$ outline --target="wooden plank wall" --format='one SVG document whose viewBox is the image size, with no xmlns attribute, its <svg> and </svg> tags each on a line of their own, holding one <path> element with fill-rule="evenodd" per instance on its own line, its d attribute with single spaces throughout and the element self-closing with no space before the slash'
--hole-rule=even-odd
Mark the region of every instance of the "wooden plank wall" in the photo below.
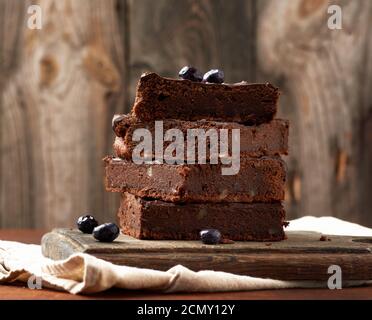
<svg viewBox="0 0 372 320">
<path fill-rule="evenodd" d="M 227 81 L 271 81 L 281 87 L 283 92 L 280 115 L 292 119 L 291 155 L 288 159 L 289 175 L 287 207 L 290 219 L 304 214 L 331 215 L 372 225 L 370 190 L 372 186 L 372 133 L 371 99 L 367 94 L 371 84 L 371 43 L 368 39 L 368 31 L 371 27 L 371 3 L 363 0 L 353 2 L 341 1 L 346 29 L 330 36 L 325 26 L 326 1 L 284 0 L 276 1 L 228 0 L 39 0 L 43 13 L 43 30 L 30 30 L 25 27 L 26 7 L 35 1 L 0 0 L 0 227 L 23 227 L 48 228 L 73 225 L 77 215 L 90 211 L 102 221 L 113 220 L 118 203 L 118 196 L 105 192 L 103 185 L 101 158 L 111 151 L 113 136 L 110 126 L 113 113 L 128 111 L 133 100 L 136 82 L 143 71 L 150 70 L 172 78 L 184 64 L 192 64 L 204 71 L 217 66 L 225 71 Z M 335 69 L 343 71 L 334 78 L 327 75 Z"/>
<path fill-rule="evenodd" d="M 91 211 L 102 221 L 105 216 L 113 215 L 109 194 L 104 192 L 101 159 L 108 151 L 112 137 L 110 125 L 112 115 L 118 111 L 124 111 L 122 80 L 125 68 L 124 61 L 123 34 L 120 29 L 115 1 L 88 0 L 74 1 L 39 1 L 43 14 L 43 27 L 40 31 L 26 28 L 26 8 L 31 2 L 2 0 L 1 39 L 1 55 L 8 59 L 2 61 L 1 82 L 1 105 L 0 212 L 0 227 L 52 227 L 60 225 L 72 225 L 79 214 Z"/>
<path fill-rule="evenodd" d="M 291 151 L 288 161 L 289 168 L 288 201 L 289 214 L 300 216 L 305 215 L 330 215 L 368 225 L 372 227 L 372 99 L 371 95 L 372 77 L 372 2 L 367 0 L 348 1 L 344 0 L 333 1 L 317 0 L 294 0 L 292 1 L 271 1 L 261 13 L 258 28 L 258 55 L 260 64 L 268 77 L 275 78 L 284 93 L 281 103 L 283 114 L 292 120 Z M 342 30 L 330 30 L 327 26 L 327 9 L 330 4 L 339 5 L 342 9 Z"/>
</svg>

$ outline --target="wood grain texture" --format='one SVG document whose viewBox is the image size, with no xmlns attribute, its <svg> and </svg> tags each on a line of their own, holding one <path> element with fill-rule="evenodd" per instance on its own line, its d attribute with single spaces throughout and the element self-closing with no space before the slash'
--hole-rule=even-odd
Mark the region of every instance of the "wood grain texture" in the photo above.
<svg viewBox="0 0 372 320">
<path fill-rule="evenodd" d="M 0 226 L 9 222 L 18 221 L 18 224 L 31 225 L 33 219 L 32 215 L 23 215 L 22 212 L 25 207 L 29 206 L 32 200 L 28 192 L 27 187 L 30 178 L 27 171 L 22 166 L 20 159 L 24 154 L 24 149 L 11 152 L 12 147 L 16 142 L 20 140 L 20 133 L 25 117 L 21 112 L 22 108 L 13 108 L 15 91 L 14 85 L 10 89 L 8 82 L 21 62 L 19 58 L 22 49 L 21 42 L 23 35 L 23 13 L 25 10 L 25 3 L 8 0 L 4 0 L 0 2 L 0 105 L 0 210 Z M 7 101 L 11 104 L 7 107 L 3 94 L 5 87 L 13 93 L 13 97 Z M 7 205 L 6 203 L 12 204 L 12 216 L 5 214 Z M 13 171 L 17 171 L 17 177 L 13 177 Z M 4 128 L 8 130 L 8 133 L 4 132 Z M 13 197 L 16 192 L 17 197 Z"/>
<path fill-rule="evenodd" d="M 267 77 L 282 80 L 278 84 L 284 93 L 281 100 L 282 112 L 291 122 L 288 195 L 291 202 L 288 209 L 291 218 L 304 215 L 330 215 L 372 226 L 370 187 L 372 179 L 371 171 L 372 165 L 370 147 L 366 141 L 370 141 L 371 123 L 371 103 L 370 90 L 372 82 L 372 40 L 370 33 L 372 26 L 372 3 L 368 1 L 338 1 L 284 0 L 282 1 L 270 1 L 260 16 L 258 28 L 258 57 Z M 330 30 L 327 26 L 327 9 L 330 4 L 339 5 L 342 9 L 343 30 Z"/>
<path fill-rule="evenodd" d="M 122 41 L 117 23 L 115 1 L 58 1 L 40 0 L 39 4 L 43 13 L 43 26 L 41 30 L 31 30 L 25 27 L 27 2 L 19 1 L 19 8 L 15 8 L 14 1 L 2 2 L 4 17 L 0 21 L 10 32 L 2 32 L 1 54 L 6 58 L 1 66 L 8 71 L 1 75 L 1 127 L 0 184 L 1 196 L 0 209 L 1 215 L 0 226 L 19 226 L 48 227 L 73 225 L 76 216 L 90 210 L 99 218 L 114 216 L 115 210 L 110 211 L 109 196 L 104 192 L 101 159 L 111 148 L 110 141 L 113 137 L 110 126 L 111 117 L 115 112 L 123 110 L 123 96 L 121 76 L 124 70 Z M 19 19 L 11 20 L 16 26 L 12 26 L 9 19 L 18 15 Z"/>
<path fill-rule="evenodd" d="M 55 229 L 54 231 L 45 235 L 42 240 L 42 249 L 45 256 L 54 259 L 64 259 L 76 252 L 82 252 L 91 254 L 97 257 L 120 265 L 167 270 L 175 265 L 180 264 L 193 270 L 215 270 L 260 277 L 264 277 L 285 280 L 326 280 L 330 277 L 327 271 L 329 266 L 335 264 L 341 266 L 343 280 L 363 280 L 372 278 L 372 257 L 371 252 L 372 238 L 364 238 L 331 236 L 332 241 L 320 241 L 320 234 L 308 232 L 287 232 L 288 240 L 270 243 L 264 242 L 236 242 L 232 244 L 228 244 L 209 246 L 197 241 L 170 241 L 138 240 L 122 234 L 114 243 L 99 243 L 90 235 L 86 235 L 77 230 L 65 229 Z"/>
</svg>

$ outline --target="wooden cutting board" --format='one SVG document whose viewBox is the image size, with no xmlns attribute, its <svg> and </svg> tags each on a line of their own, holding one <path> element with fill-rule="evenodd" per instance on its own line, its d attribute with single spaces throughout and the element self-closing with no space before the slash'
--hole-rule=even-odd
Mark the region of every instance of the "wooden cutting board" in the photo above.
<svg viewBox="0 0 372 320">
<path fill-rule="evenodd" d="M 232 244 L 212 245 L 205 245 L 198 241 L 164 241 L 141 240 L 122 235 L 113 243 L 99 243 L 91 235 L 83 234 L 79 230 L 63 229 L 56 229 L 42 237 L 42 249 L 45 256 L 54 259 L 64 259 L 77 252 L 87 253 L 115 264 L 162 270 L 166 270 L 176 265 L 181 264 L 195 271 L 208 269 L 245 275 L 286 280 L 326 280 L 331 276 L 327 272 L 330 265 L 339 265 L 342 269 L 342 280 L 372 280 L 372 238 L 363 237 L 329 236 L 332 241 L 320 241 L 321 234 L 310 232 L 287 232 L 288 239 L 280 242 L 236 242 Z"/>
</svg>

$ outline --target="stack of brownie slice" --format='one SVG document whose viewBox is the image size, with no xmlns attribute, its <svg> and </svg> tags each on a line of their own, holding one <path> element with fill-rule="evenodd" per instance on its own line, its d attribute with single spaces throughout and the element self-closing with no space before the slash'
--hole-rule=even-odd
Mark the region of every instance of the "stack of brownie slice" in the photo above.
<svg viewBox="0 0 372 320">
<path fill-rule="evenodd" d="M 199 239 L 199 231 L 210 228 L 218 229 L 224 237 L 233 240 L 256 241 L 278 241 L 284 239 L 285 213 L 283 206 L 286 171 L 285 163 L 279 156 L 288 152 L 288 120 L 273 119 L 276 113 L 279 95 L 279 90 L 270 84 L 249 84 L 245 82 L 233 84 L 216 84 L 164 78 L 154 73 L 147 73 L 141 76 L 137 88 L 135 103 L 130 114 L 115 116 L 112 124 L 116 135 L 114 146 L 115 156 L 109 156 L 104 159 L 107 191 L 123 193 L 118 214 L 122 233 L 141 239 L 173 239 L 194 240 Z M 132 157 L 133 152 L 138 145 L 133 136 L 137 129 L 147 129 L 155 138 L 156 132 L 155 121 L 162 120 L 164 133 L 169 129 L 178 129 L 187 136 L 188 129 L 226 129 L 230 132 L 234 129 L 240 129 L 240 169 L 235 175 L 221 175 L 222 163 L 214 164 L 187 163 L 181 164 L 158 161 L 157 155 L 163 152 L 171 142 L 165 141 L 161 150 L 156 150 L 154 143 L 146 156 L 153 163 L 136 164 Z"/>
</svg>

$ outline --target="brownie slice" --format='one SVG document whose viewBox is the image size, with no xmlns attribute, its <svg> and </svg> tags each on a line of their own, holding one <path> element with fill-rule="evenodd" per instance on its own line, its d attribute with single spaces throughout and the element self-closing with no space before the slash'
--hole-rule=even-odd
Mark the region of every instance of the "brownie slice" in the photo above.
<svg viewBox="0 0 372 320">
<path fill-rule="evenodd" d="M 144 122 L 156 120 L 171 119 L 177 119 L 190 121 L 201 120 L 201 119 L 242 123 L 249 124 L 258 124 L 271 121 L 276 113 L 279 94 L 279 89 L 268 83 L 262 84 L 249 84 L 245 82 L 233 84 L 218 84 L 195 82 L 187 80 L 183 80 L 164 78 L 154 73 L 146 73 L 141 76 L 138 84 L 135 101 L 132 111 L 136 118 Z"/>
<path fill-rule="evenodd" d="M 232 240 L 255 241 L 279 241 L 285 238 L 283 227 L 285 223 L 285 212 L 280 202 L 272 203 L 207 203 L 199 204 L 195 203 L 183 204 L 177 204 L 156 200 L 147 200 L 140 198 L 128 193 L 123 193 L 120 208 L 118 214 L 121 229 L 123 233 L 139 239 L 150 239 L 163 240 L 167 239 L 178 240 L 199 240 L 199 230 L 210 228 L 218 229 L 224 237 Z"/>
<path fill-rule="evenodd" d="M 222 175 L 221 170 L 222 164 L 187 164 L 181 165 L 159 164 L 138 164 L 118 158 L 107 157 L 104 159 L 105 167 L 106 189 L 113 192 L 129 192 L 137 196 L 163 200 L 173 202 L 270 202 L 284 200 L 284 187 L 286 175 L 285 163 L 279 158 L 262 157 L 257 159 L 242 157 L 240 161 L 240 171 L 235 175 Z"/>
<path fill-rule="evenodd" d="M 275 119 L 269 123 L 262 124 L 258 126 L 245 126 L 240 124 L 228 122 L 218 122 L 201 120 L 193 122 L 169 119 L 163 121 L 163 126 L 164 134 L 167 130 L 175 128 L 181 130 L 185 138 L 186 143 L 187 130 L 194 129 L 202 129 L 206 131 L 213 129 L 217 130 L 218 134 L 220 129 L 227 129 L 229 133 L 229 138 L 228 142 L 229 150 L 229 155 L 231 155 L 231 135 L 232 129 L 240 129 L 240 152 L 246 156 L 255 157 L 285 154 L 285 156 L 288 152 L 288 138 L 289 122 L 286 120 Z M 155 133 L 155 122 L 149 122 L 145 123 L 137 121 L 137 119 L 129 115 L 120 115 L 120 121 L 117 122 L 114 130 L 117 136 L 113 145 L 115 155 L 121 158 L 128 159 L 132 159 L 132 152 L 138 142 L 132 141 L 133 133 L 136 129 L 146 129 L 150 131 L 154 141 Z M 209 161 L 210 149 L 207 143 L 206 158 Z M 164 151 L 171 142 L 164 140 Z M 155 143 L 153 140 L 153 148 L 152 157 L 155 158 Z M 186 156 L 187 145 L 185 142 L 185 148 L 184 153 Z M 221 140 L 218 139 L 218 145 Z"/>
</svg>

